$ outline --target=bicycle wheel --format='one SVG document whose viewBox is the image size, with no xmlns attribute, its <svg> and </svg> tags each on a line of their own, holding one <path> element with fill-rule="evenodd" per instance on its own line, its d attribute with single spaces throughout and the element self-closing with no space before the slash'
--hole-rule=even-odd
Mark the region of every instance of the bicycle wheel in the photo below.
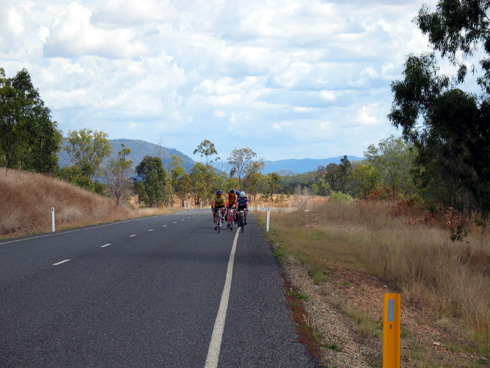
<svg viewBox="0 0 490 368">
<path fill-rule="evenodd" d="M 221 227 L 221 216 L 218 216 L 218 233 L 220 233 Z"/>
</svg>

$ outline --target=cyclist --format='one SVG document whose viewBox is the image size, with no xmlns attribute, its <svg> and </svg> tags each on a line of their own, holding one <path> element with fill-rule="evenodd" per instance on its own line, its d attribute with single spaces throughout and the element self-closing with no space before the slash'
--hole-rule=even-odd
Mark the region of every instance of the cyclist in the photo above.
<svg viewBox="0 0 490 368">
<path fill-rule="evenodd" d="M 248 203 L 248 197 L 247 197 L 245 192 L 241 190 L 240 195 L 237 201 L 238 205 L 237 206 L 238 214 L 240 217 L 240 212 L 238 212 L 244 210 L 244 225 L 247 225 L 247 221 Z"/>
<path fill-rule="evenodd" d="M 235 192 L 234 188 L 230 189 L 228 194 L 227 217 L 228 221 L 227 228 L 231 230 L 233 230 L 233 223 L 234 211 L 231 211 L 236 208 L 237 197 L 235 193 Z"/>
<path fill-rule="evenodd" d="M 223 195 L 221 190 L 218 190 L 215 195 L 212 202 L 212 210 L 214 214 L 215 231 L 216 229 L 217 231 L 218 221 L 218 211 L 221 211 L 222 216 L 226 215 L 225 214 L 226 197 Z"/>
</svg>

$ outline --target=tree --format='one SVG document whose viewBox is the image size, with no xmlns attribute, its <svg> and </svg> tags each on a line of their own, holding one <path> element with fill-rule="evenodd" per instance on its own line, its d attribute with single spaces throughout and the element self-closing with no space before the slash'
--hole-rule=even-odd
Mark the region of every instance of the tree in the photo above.
<svg viewBox="0 0 490 368">
<path fill-rule="evenodd" d="M 171 185 L 174 193 L 178 191 L 178 187 L 180 180 L 186 172 L 183 166 L 184 164 L 184 159 L 176 155 L 172 155 L 171 158 L 172 161 L 167 165 L 170 169 Z M 172 193 L 171 199 L 171 203 L 173 206 L 173 195 Z"/>
<path fill-rule="evenodd" d="M 381 176 L 375 167 L 369 164 L 360 164 L 353 170 L 352 175 L 354 180 L 357 185 L 358 195 L 364 199 L 368 198 L 370 192 L 378 187 Z"/>
<path fill-rule="evenodd" d="M 162 204 L 165 200 L 169 200 L 164 195 L 164 189 L 167 182 L 167 173 L 163 166 L 161 157 L 145 156 L 136 169 L 137 176 L 134 180 L 134 187 L 135 191 L 138 195 L 140 200 L 146 203 L 148 207 L 153 207 Z"/>
<path fill-rule="evenodd" d="M 267 188 L 267 193 L 270 197 L 272 201 L 273 199 L 273 195 L 278 191 L 280 186 L 279 187 L 280 176 L 276 173 L 267 173 L 265 177 Z"/>
<path fill-rule="evenodd" d="M 265 165 L 263 160 L 259 160 L 257 161 L 253 161 L 249 162 L 245 169 L 244 188 L 247 192 L 250 198 L 250 195 L 255 200 L 256 196 L 259 191 L 261 186 L 265 179 L 263 174 L 260 172 L 264 169 Z"/>
<path fill-rule="evenodd" d="M 185 170 L 183 166 L 184 164 L 184 159 L 179 156 L 175 155 L 171 155 L 171 161 L 168 165 L 170 172 L 172 185 L 176 188 L 179 180 L 185 173 Z"/>
<path fill-rule="evenodd" d="M 105 158 L 109 157 L 112 151 L 112 146 L 105 133 L 100 131 L 95 131 L 84 129 L 77 131 L 70 131 L 67 138 L 67 145 L 65 149 L 70 156 L 71 160 L 74 165 L 79 167 L 83 178 L 86 184 L 81 186 L 94 190 L 96 179 L 103 174 L 101 166 Z M 86 185 L 91 187 L 84 186 Z"/>
<path fill-rule="evenodd" d="M 203 201 L 211 199 L 212 195 L 212 186 L 215 180 L 215 173 L 214 169 L 209 165 L 205 165 L 201 163 L 196 163 L 191 169 L 190 175 L 192 183 L 194 190 L 194 196 L 195 204 L 199 204 Z"/>
<path fill-rule="evenodd" d="M 256 153 L 249 148 L 244 148 L 240 149 L 234 149 L 228 159 L 228 163 L 231 165 L 231 169 L 230 176 L 232 177 L 236 175 L 238 177 L 240 189 L 241 189 L 241 179 L 245 169 L 250 162 L 251 162 L 253 158 L 257 156 Z"/>
<path fill-rule="evenodd" d="M 215 147 L 214 143 L 206 139 L 201 142 L 198 147 L 194 150 L 193 154 L 199 153 L 201 157 L 205 157 L 206 161 L 206 165 L 208 165 L 212 162 L 214 161 L 211 157 L 218 154 L 218 153 Z M 218 157 L 215 159 L 217 160 L 220 158 Z"/>
<path fill-rule="evenodd" d="M 38 91 L 34 86 L 27 70 L 23 69 L 17 73 L 15 77 L 11 79 L 6 78 L 4 70 L 0 68 L 0 152 L 7 168 L 14 167 L 44 173 L 53 172 L 57 167 L 57 153 L 60 148 L 61 134 L 57 128 L 57 123 L 51 120 L 51 110 L 47 108 L 42 100 Z"/>
<path fill-rule="evenodd" d="M 325 179 L 329 186 L 332 191 L 336 191 L 338 190 L 339 182 L 338 177 L 339 173 L 338 169 L 338 165 L 334 163 L 329 163 L 324 169 L 324 175 Z"/>
<path fill-rule="evenodd" d="M 18 100 L 17 93 L 13 87 L 10 79 L 7 79 L 5 74 L 4 69 L 0 68 L 0 149 L 2 150 L 3 160 L 7 169 L 11 167 L 14 154 L 15 145 L 17 140 L 16 131 L 16 127 L 17 123 L 20 118 L 20 104 Z"/>
<path fill-rule="evenodd" d="M 379 174 L 385 186 L 389 196 L 396 198 L 398 194 L 409 195 L 414 192 L 414 187 L 412 175 L 412 169 L 414 164 L 415 154 L 412 144 L 407 144 L 400 138 L 391 137 L 380 141 L 378 148 L 371 144 L 364 154 L 368 163 L 374 167 Z M 370 180 L 374 180 L 373 176 Z"/>
<path fill-rule="evenodd" d="M 352 173 L 352 166 L 347 156 L 345 154 L 344 156 L 341 160 L 341 164 L 338 167 L 338 173 L 339 190 L 344 193 L 347 193 L 348 189 L 348 184 L 350 177 Z"/>
<path fill-rule="evenodd" d="M 439 201 L 448 206 L 452 206 L 467 214 L 477 209 L 485 218 L 490 212 L 490 143 L 490 103 L 488 98 L 490 91 L 490 58 L 489 20 L 486 14 L 490 6 L 490 2 L 483 0 L 462 1 L 440 0 L 435 13 L 430 13 L 427 7 L 422 8 L 416 21 L 422 31 L 428 35 L 431 46 L 458 67 L 456 75 L 453 79 L 454 83 L 461 83 L 468 77 L 468 65 L 477 48 L 482 50 L 480 63 L 483 73 L 477 80 L 482 89 L 482 95 L 478 97 L 463 91 L 450 84 L 450 78 L 440 75 L 434 54 L 418 56 L 410 55 L 407 60 L 404 71 L 404 80 L 391 83 L 394 99 L 389 117 L 393 125 L 403 129 L 403 137 L 414 144 L 417 149 L 418 180 L 425 196 L 431 199 Z M 477 73 L 476 66 L 471 72 Z"/>
<path fill-rule="evenodd" d="M 443 57 L 447 56 L 454 65 L 458 66 L 457 77 L 457 82 L 463 82 L 467 76 L 468 68 L 468 58 L 474 55 L 476 51 L 483 50 L 483 56 L 479 62 L 485 75 L 478 77 L 478 83 L 486 92 L 490 94 L 490 58 L 489 18 L 487 14 L 490 4 L 489 0 L 465 0 L 461 1 L 447 0 L 440 0 L 437 5 L 437 11 L 432 13 L 427 6 L 422 7 L 416 21 L 421 31 L 429 36 L 429 41 L 435 50 L 439 51 Z M 476 67 L 470 67 L 471 71 L 476 72 Z"/>
<path fill-rule="evenodd" d="M 130 179 L 130 175 L 132 171 L 131 167 L 133 162 L 132 160 L 126 159 L 132 150 L 121 143 L 121 150 L 117 154 L 117 158 L 110 160 L 106 171 L 107 181 L 111 194 L 115 197 L 116 205 L 119 207 L 120 201 L 124 194 L 130 187 L 131 183 Z"/>
<path fill-rule="evenodd" d="M 189 194 L 192 192 L 193 188 L 192 180 L 190 175 L 186 173 L 184 173 L 178 180 L 176 190 L 177 195 L 180 200 L 182 208 L 185 204 L 185 200 L 188 199 Z"/>
</svg>

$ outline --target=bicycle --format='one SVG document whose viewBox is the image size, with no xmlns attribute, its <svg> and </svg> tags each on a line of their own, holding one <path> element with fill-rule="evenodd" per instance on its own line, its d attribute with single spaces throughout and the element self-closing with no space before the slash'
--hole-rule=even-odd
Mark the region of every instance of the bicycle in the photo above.
<svg viewBox="0 0 490 368">
<path fill-rule="evenodd" d="M 214 210 L 217 215 L 217 225 L 215 221 L 215 231 L 216 229 L 219 234 L 221 229 L 221 224 L 223 220 L 223 218 L 221 208 L 215 208 Z"/>
<path fill-rule="evenodd" d="M 239 210 L 238 212 L 237 210 L 238 218 L 238 227 L 241 228 L 242 233 L 244 232 L 245 224 L 244 216 L 245 210 Z"/>
<path fill-rule="evenodd" d="M 233 226 L 235 218 L 235 208 L 229 208 L 226 214 L 226 216 L 225 218 L 227 223 L 228 223 L 227 227 L 232 231 L 233 231 Z M 229 220 L 230 218 L 231 216 L 231 221 Z"/>
</svg>

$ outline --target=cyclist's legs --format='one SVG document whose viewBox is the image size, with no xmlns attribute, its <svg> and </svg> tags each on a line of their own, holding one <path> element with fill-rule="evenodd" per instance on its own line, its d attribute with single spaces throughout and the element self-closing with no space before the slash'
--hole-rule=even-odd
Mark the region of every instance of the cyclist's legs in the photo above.
<svg viewBox="0 0 490 368">
<path fill-rule="evenodd" d="M 214 211 L 214 218 L 215 222 L 214 220 L 216 227 L 218 223 L 218 211 L 220 210 L 219 208 L 215 208 Z"/>
<path fill-rule="evenodd" d="M 237 218 L 238 222 L 239 222 L 242 216 L 242 211 L 245 209 L 242 207 L 238 207 L 237 210 Z"/>
<path fill-rule="evenodd" d="M 234 209 L 233 207 L 229 207 L 227 210 L 228 219 L 228 223 L 231 224 L 233 223 L 234 212 L 233 209 Z"/>
</svg>

